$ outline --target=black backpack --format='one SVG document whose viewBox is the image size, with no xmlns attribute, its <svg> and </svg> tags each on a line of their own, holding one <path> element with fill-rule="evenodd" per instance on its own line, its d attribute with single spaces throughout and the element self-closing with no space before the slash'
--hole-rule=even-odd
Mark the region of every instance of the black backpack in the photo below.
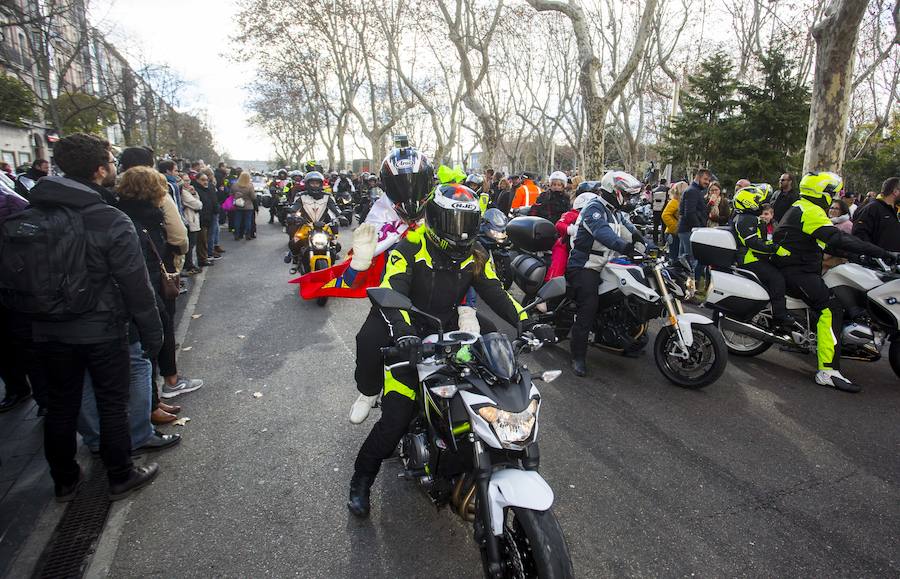
<svg viewBox="0 0 900 579">
<path fill-rule="evenodd" d="M 86 238 L 82 213 L 65 206 L 40 205 L 30 207 L 6 220 L 0 227 L 0 302 L 4 307 L 42 321 L 67 321 L 94 310 L 98 301 L 98 290 L 91 283 L 86 265 Z M 85 207 L 85 213 L 103 205 Z"/>
</svg>

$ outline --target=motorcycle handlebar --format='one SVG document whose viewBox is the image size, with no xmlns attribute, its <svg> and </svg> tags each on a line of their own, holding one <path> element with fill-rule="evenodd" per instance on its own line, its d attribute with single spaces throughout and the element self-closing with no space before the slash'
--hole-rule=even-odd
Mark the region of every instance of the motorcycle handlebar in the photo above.
<svg viewBox="0 0 900 579">
<path fill-rule="evenodd" d="M 410 355 L 410 351 L 405 348 L 399 348 L 395 346 L 385 347 L 380 349 L 381 353 L 384 358 L 401 358 Z M 435 351 L 435 344 L 423 344 L 416 350 L 423 356 L 433 355 Z"/>
</svg>

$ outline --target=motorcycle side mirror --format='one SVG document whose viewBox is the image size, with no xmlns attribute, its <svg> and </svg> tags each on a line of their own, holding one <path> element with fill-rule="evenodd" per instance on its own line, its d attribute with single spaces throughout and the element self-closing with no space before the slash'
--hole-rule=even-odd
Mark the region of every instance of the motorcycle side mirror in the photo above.
<svg viewBox="0 0 900 579">
<path fill-rule="evenodd" d="M 564 276 L 558 276 L 549 281 L 538 291 L 537 296 L 540 301 L 546 301 L 566 294 L 567 284 Z"/>
<path fill-rule="evenodd" d="M 410 299 L 406 296 L 390 288 L 374 287 L 367 290 L 368 297 L 373 304 L 382 309 L 401 309 L 410 310 L 414 308 Z"/>
<path fill-rule="evenodd" d="M 527 305 L 524 309 L 528 311 L 532 309 L 539 304 L 547 301 L 551 299 L 565 295 L 567 286 L 565 277 L 561 276 L 550 279 L 538 292 L 535 300 Z"/>
<path fill-rule="evenodd" d="M 390 288 L 374 287 L 368 289 L 367 293 L 370 300 L 374 305 L 382 309 L 396 309 L 405 310 L 415 313 L 436 323 L 439 329 L 440 339 L 443 339 L 443 327 L 440 319 L 416 308 L 408 297 Z"/>
</svg>

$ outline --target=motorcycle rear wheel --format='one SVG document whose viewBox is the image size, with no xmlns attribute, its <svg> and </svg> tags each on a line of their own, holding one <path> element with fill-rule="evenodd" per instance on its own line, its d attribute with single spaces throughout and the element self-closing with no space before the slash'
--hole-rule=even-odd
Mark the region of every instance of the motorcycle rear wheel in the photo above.
<svg viewBox="0 0 900 579">
<path fill-rule="evenodd" d="M 563 532 L 552 510 L 538 511 L 515 507 L 504 509 L 504 534 L 498 538 L 504 566 L 504 577 L 520 579 L 528 578 L 557 579 L 574 577 L 571 560 Z M 487 568 L 486 553 L 482 549 L 482 556 L 485 569 Z"/>
<path fill-rule="evenodd" d="M 666 378 L 675 385 L 689 389 L 697 389 L 702 388 L 714 382 L 723 374 L 726 367 L 728 350 L 721 333 L 714 324 L 692 324 L 693 344 L 689 349 L 690 355 L 689 365 L 702 365 L 698 374 L 693 368 L 686 368 L 685 361 L 668 353 L 677 345 L 677 333 L 673 326 L 663 326 L 657 334 L 654 346 L 654 356 L 657 367 Z"/>
<path fill-rule="evenodd" d="M 726 346 L 731 354 L 744 357 L 753 357 L 761 354 L 769 349 L 773 344 L 760 340 L 744 334 L 725 329 L 723 326 L 723 318 L 719 319 L 719 328 Z M 757 322 L 758 317 L 753 319 L 753 323 Z"/>
</svg>

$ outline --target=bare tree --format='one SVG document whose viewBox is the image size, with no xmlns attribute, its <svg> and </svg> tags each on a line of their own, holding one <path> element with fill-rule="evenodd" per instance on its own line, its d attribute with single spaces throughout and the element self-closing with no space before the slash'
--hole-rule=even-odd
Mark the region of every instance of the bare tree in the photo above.
<svg viewBox="0 0 900 579">
<path fill-rule="evenodd" d="M 500 133 L 496 120 L 489 112 L 479 97 L 479 91 L 489 71 L 490 57 L 489 47 L 498 25 L 504 4 L 502 0 L 498 0 L 491 13 L 479 9 L 477 0 L 455 0 L 451 7 L 446 0 L 436 0 L 447 27 L 447 34 L 456 51 L 465 88 L 462 100 L 466 107 L 477 119 L 480 126 L 480 135 L 483 164 L 492 165 L 500 140 Z"/>
<path fill-rule="evenodd" d="M 840 171 L 844 162 L 846 133 L 853 76 L 854 56 L 859 28 L 867 6 L 867 0 L 830 0 L 822 19 L 814 26 L 812 34 L 817 44 L 816 61 L 803 171 L 817 171 L 821 170 Z"/>
<path fill-rule="evenodd" d="M 531 6 L 540 11 L 557 11 L 567 16 L 571 22 L 578 47 L 580 72 L 579 83 L 587 118 L 588 146 L 587 144 L 585 173 L 589 175 L 599 173 L 603 168 L 605 140 L 605 124 L 607 115 L 613 103 L 625 88 L 630 78 L 637 68 L 646 51 L 652 31 L 652 23 L 656 10 L 657 0 L 646 0 L 630 55 L 623 66 L 615 75 L 612 82 L 603 91 L 599 76 L 602 69 L 602 61 L 595 53 L 586 13 L 578 0 L 527 0 Z"/>
</svg>

